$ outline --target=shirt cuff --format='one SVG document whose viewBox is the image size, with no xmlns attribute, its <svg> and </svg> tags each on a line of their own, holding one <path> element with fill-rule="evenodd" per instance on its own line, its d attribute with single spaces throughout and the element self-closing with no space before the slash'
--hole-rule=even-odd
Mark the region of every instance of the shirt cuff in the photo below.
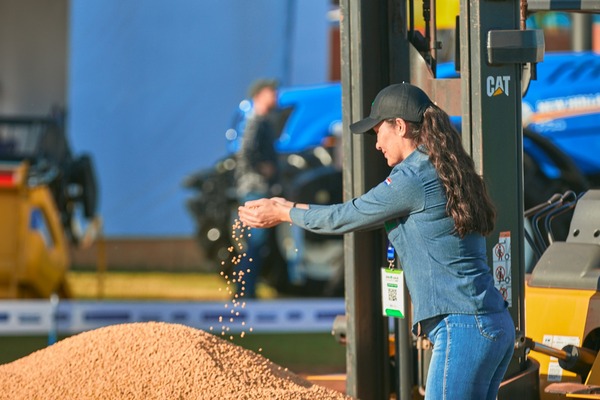
<svg viewBox="0 0 600 400">
<path fill-rule="evenodd" d="M 290 214 L 289 214 L 292 221 L 295 225 L 304 226 L 305 226 L 304 221 L 304 216 L 307 210 L 296 207 L 294 207 L 290 209 Z"/>
</svg>

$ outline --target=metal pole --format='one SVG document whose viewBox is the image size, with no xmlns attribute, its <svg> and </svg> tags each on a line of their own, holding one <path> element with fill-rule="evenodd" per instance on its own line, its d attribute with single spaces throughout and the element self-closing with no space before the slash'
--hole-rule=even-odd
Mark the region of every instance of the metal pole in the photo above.
<svg viewBox="0 0 600 400">
<path fill-rule="evenodd" d="M 352 135 L 348 130 L 349 124 L 369 114 L 371 103 L 378 91 L 389 83 L 389 52 L 387 14 L 389 1 L 379 0 L 341 0 L 340 5 L 342 16 L 340 25 L 342 61 L 342 91 L 343 125 L 344 199 L 349 199 L 364 193 L 387 176 L 388 170 L 382 158 L 375 150 L 373 138 L 368 135 Z M 365 400 L 388 399 L 390 393 L 387 319 L 383 317 L 381 306 L 381 289 L 379 271 L 384 258 L 385 247 L 381 238 L 381 232 L 360 232 L 346 235 L 344 240 L 345 258 L 346 317 L 347 321 L 346 350 L 347 386 L 346 391 L 349 396 Z"/>
<path fill-rule="evenodd" d="M 592 14 L 584 14 L 574 13 L 571 15 L 572 21 L 572 34 L 571 39 L 573 51 L 579 52 L 584 51 L 588 51 L 592 49 Z"/>
<path fill-rule="evenodd" d="M 413 352 L 411 328 L 409 322 L 410 320 L 409 315 L 403 319 L 394 318 L 395 342 L 396 357 L 395 360 L 397 368 L 396 375 L 396 387 L 395 392 L 398 399 L 411 399 L 413 388 L 416 384 L 413 369 Z M 410 300 L 408 295 L 408 291 L 405 288 L 405 300 L 404 304 L 410 304 Z"/>
<path fill-rule="evenodd" d="M 523 192 L 521 104 L 521 72 L 522 64 L 507 62 L 498 63 L 490 62 L 490 33 L 514 32 L 520 28 L 520 14 L 519 3 L 506 1 L 476 2 L 462 0 L 460 5 L 462 105 L 462 133 L 465 146 L 472 156 L 478 169 L 483 175 L 497 210 L 496 230 L 488 237 L 487 244 L 488 260 L 494 274 L 495 265 L 493 249 L 501 237 L 508 238 L 510 245 L 504 267 L 508 267 L 510 281 L 497 282 L 497 288 L 505 293 L 517 332 L 517 337 L 524 332 L 524 308 L 523 199 Z M 525 369 L 525 349 L 518 349 L 506 375 L 511 376 Z"/>
</svg>

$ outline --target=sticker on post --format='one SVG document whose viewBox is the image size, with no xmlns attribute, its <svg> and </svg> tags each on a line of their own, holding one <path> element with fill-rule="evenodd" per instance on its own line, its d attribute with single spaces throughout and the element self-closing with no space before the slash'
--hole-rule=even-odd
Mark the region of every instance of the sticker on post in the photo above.
<svg viewBox="0 0 600 400">
<path fill-rule="evenodd" d="M 403 270 L 397 269 L 382 268 L 381 276 L 382 286 L 382 306 L 384 316 L 399 318 L 405 318 L 404 293 L 404 279 Z"/>
<path fill-rule="evenodd" d="M 493 253 L 493 273 L 495 286 L 501 293 L 504 299 L 508 303 L 509 307 L 512 306 L 512 296 L 511 273 L 511 236 L 510 232 L 500 232 L 498 243 L 494 246 L 492 251 Z"/>
</svg>

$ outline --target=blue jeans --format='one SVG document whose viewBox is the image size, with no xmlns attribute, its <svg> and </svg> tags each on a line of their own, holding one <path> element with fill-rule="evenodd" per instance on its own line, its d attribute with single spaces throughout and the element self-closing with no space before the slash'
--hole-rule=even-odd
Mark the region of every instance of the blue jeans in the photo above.
<svg viewBox="0 0 600 400">
<path fill-rule="evenodd" d="M 428 336 L 434 346 L 427 377 L 425 400 L 496 400 L 498 389 L 510 362 L 514 350 L 515 330 L 514 323 L 508 310 L 498 313 L 476 315 L 450 314 L 440 321 L 431 331 Z"/>
<path fill-rule="evenodd" d="M 243 250 L 246 254 L 235 267 L 236 272 L 244 271 L 244 284 L 237 282 L 237 294 L 243 294 L 244 298 L 256 298 L 256 288 L 261 269 L 265 256 L 268 250 L 269 229 L 251 228 L 248 233 L 244 238 L 246 242 Z M 256 193 L 252 192 L 240 199 L 240 204 L 244 204 L 247 201 L 259 199 L 268 196 L 263 193 Z"/>
</svg>

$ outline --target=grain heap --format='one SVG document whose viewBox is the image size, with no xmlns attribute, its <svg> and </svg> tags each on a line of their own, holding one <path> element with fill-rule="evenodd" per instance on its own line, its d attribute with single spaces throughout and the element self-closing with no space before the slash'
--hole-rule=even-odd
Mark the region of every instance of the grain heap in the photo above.
<svg viewBox="0 0 600 400">
<path fill-rule="evenodd" d="M 181 325 L 164 323 L 149 322 L 115 325 L 82 333 L 66 339 L 11 363 L 0 366 L 0 399 L 59 399 L 63 400 L 78 399 L 145 399 L 220 399 L 346 399 L 341 393 L 315 385 L 271 362 L 262 356 L 203 331 Z"/>
</svg>

